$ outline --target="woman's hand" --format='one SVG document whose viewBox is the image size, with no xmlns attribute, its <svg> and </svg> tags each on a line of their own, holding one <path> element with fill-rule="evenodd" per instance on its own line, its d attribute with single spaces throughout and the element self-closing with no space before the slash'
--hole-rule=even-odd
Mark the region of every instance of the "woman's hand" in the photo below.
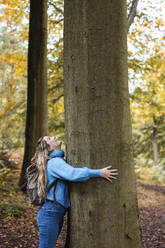
<svg viewBox="0 0 165 248">
<path fill-rule="evenodd" d="M 118 174 L 117 169 L 109 169 L 113 166 L 109 166 L 104 168 L 103 168 L 101 173 L 102 177 L 103 177 L 110 181 L 111 182 L 112 182 L 111 178 L 116 179 L 117 179 L 117 178 L 113 176 Z"/>
</svg>

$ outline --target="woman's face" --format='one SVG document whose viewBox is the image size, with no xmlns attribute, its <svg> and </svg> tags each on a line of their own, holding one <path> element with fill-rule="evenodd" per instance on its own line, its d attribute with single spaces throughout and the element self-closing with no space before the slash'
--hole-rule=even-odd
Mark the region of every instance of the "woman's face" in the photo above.
<svg viewBox="0 0 165 248">
<path fill-rule="evenodd" d="M 46 141 L 49 145 L 50 146 L 49 149 L 50 153 L 52 151 L 56 151 L 61 150 L 61 147 L 62 141 L 58 140 L 58 137 L 56 136 L 51 137 L 47 136 L 45 136 L 45 139 Z"/>
</svg>

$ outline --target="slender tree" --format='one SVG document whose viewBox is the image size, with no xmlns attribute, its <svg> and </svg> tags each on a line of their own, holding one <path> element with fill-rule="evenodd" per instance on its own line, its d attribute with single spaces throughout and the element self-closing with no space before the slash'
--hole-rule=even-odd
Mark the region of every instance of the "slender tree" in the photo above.
<svg viewBox="0 0 165 248">
<path fill-rule="evenodd" d="M 157 131 L 158 127 L 157 122 L 155 115 L 153 117 L 153 147 L 154 161 L 154 166 L 157 166 L 158 164 L 158 144 L 157 140 L 158 130 Z"/>
<path fill-rule="evenodd" d="M 122 0 L 117 1 L 113 0 L 73 0 L 64 2 L 64 97 L 66 140 L 67 147 L 66 148 L 67 162 L 77 167 L 87 166 L 91 168 L 102 168 L 112 164 L 113 168 L 117 168 L 119 173 L 117 180 L 111 183 L 102 178 L 95 178 L 85 182 L 69 183 L 71 200 L 71 208 L 69 214 L 69 235 L 67 241 L 66 247 L 73 248 L 77 247 L 100 248 L 124 248 L 141 247 L 138 207 L 137 201 L 136 180 L 133 162 L 133 152 L 128 85 L 127 44 L 127 31 L 126 2 Z"/>
<path fill-rule="evenodd" d="M 127 28 L 129 32 L 130 27 L 134 20 L 134 18 L 136 14 L 138 2 L 140 0 L 132 0 L 131 8 L 130 9 L 127 20 Z"/>
<path fill-rule="evenodd" d="M 33 155 L 37 140 L 41 136 L 47 134 L 47 0 L 30 0 L 30 14 L 29 35 L 28 58 L 28 85 L 27 108 L 26 122 L 25 139 L 25 149 L 23 163 L 19 184 L 24 191 L 26 189 L 25 171 L 30 160 Z"/>
</svg>

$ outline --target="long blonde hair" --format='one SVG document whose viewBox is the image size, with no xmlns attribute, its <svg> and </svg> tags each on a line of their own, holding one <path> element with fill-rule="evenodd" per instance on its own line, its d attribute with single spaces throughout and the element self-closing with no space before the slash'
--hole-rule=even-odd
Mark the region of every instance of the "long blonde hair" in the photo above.
<svg viewBox="0 0 165 248">
<path fill-rule="evenodd" d="M 45 198 L 46 196 L 46 190 L 47 180 L 46 167 L 47 161 L 49 158 L 49 145 L 46 140 L 46 139 L 44 138 L 48 136 L 42 136 L 38 141 L 36 149 L 35 155 L 32 157 L 31 162 L 35 162 L 38 169 L 38 178 L 37 185 L 38 195 L 40 199 L 43 197 Z"/>
</svg>

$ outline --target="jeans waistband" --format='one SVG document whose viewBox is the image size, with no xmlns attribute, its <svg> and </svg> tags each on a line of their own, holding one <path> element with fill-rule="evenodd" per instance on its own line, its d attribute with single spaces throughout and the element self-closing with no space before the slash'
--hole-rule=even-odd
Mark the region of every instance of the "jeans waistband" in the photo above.
<svg viewBox="0 0 165 248">
<path fill-rule="evenodd" d="M 56 202 L 52 200 L 46 199 L 46 202 L 52 202 L 52 203 L 60 205 L 62 208 L 67 209 L 67 208 L 58 202 L 56 200 Z"/>
</svg>

